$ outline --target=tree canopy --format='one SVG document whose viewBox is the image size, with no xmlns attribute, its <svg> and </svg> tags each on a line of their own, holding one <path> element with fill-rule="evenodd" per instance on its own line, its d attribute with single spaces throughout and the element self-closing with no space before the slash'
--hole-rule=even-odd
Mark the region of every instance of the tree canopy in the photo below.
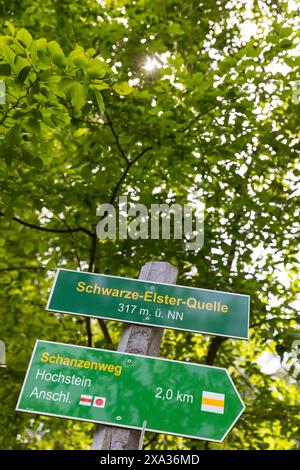
<svg viewBox="0 0 300 470">
<path fill-rule="evenodd" d="M 299 85 L 300 48 L 299 41 L 299 1 L 224 1 L 134 0 L 0 0 L 0 77 L 6 88 L 6 102 L 0 105 L 0 277 L 0 337 L 7 347 L 7 368 L 0 370 L 0 448 L 5 449 L 88 449 L 95 429 L 92 424 L 18 413 L 14 410 L 34 343 L 37 338 L 116 350 L 123 326 L 120 322 L 101 322 L 46 312 L 45 308 L 56 267 L 65 267 L 136 278 L 144 262 L 155 260 L 168 261 L 179 269 L 178 284 L 250 294 L 251 298 L 250 338 L 248 342 L 168 330 L 164 335 L 161 357 L 227 367 L 248 408 L 222 445 L 146 432 L 145 447 L 157 449 L 299 449 L 300 395 L 293 341 L 300 339 L 299 308 L 299 202 L 297 198 L 300 172 Z M 102 203 L 117 204 L 120 194 L 144 204 L 201 202 L 205 203 L 205 241 L 200 252 L 188 251 L 181 240 L 97 240 L 97 207 Z M 264 360 L 269 357 L 282 360 L 276 371 L 268 369 Z"/>
</svg>

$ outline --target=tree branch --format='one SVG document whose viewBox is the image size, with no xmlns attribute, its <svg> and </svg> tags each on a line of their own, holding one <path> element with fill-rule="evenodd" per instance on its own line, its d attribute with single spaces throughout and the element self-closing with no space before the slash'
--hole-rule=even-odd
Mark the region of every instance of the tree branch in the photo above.
<svg viewBox="0 0 300 470">
<path fill-rule="evenodd" d="M 89 317 L 85 317 L 86 330 L 87 334 L 88 342 L 88 346 L 91 347 L 93 346 L 92 341 L 92 334 L 90 318 Z"/>
<path fill-rule="evenodd" d="M 145 153 L 153 148 L 152 146 L 149 146 L 145 148 L 130 162 L 130 165 L 134 164 L 134 163 L 142 157 Z"/>
<path fill-rule="evenodd" d="M 128 165 L 129 163 L 129 161 L 121 145 L 120 144 L 119 138 L 114 129 L 113 124 L 108 114 L 109 113 L 106 113 L 107 121 L 108 124 L 114 137 L 116 144 L 122 157 L 126 162 Z"/>
<path fill-rule="evenodd" d="M 146 442 L 144 444 L 143 449 L 144 451 L 147 447 L 148 446 L 154 442 L 158 439 L 158 435 L 155 434 L 155 435 Z"/>
<path fill-rule="evenodd" d="M 0 268 L 0 272 L 12 271 L 25 270 L 48 270 L 47 268 L 48 267 L 10 267 L 6 268 Z M 51 270 L 49 270 L 49 271 L 53 271 Z"/>
<path fill-rule="evenodd" d="M 183 133 L 184 133 L 191 128 L 194 123 L 201 117 L 206 114 L 207 114 L 218 106 L 219 104 L 224 106 L 226 103 L 220 103 L 218 102 L 217 104 L 212 106 L 204 111 L 198 113 L 187 126 L 182 129 L 180 129 L 176 132 Z M 236 97 L 227 100 L 227 103 L 231 103 L 231 102 L 236 101 Z"/>
<path fill-rule="evenodd" d="M 90 250 L 89 269 L 88 267 L 89 272 L 93 272 L 93 269 L 95 264 L 97 248 L 97 237 L 96 233 L 94 233 L 92 239 L 92 241 Z M 102 319 L 98 319 L 98 322 L 102 330 L 105 339 L 108 344 L 113 345 L 113 343 L 106 325 L 104 321 Z M 86 317 L 86 327 L 88 339 L 88 345 L 92 347 L 92 334 L 90 318 Z"/>
<path fill-rule="evenodd" d="M 138 161 L 146 152 L 152 149 L 152 145 L 142 150 L 133 160 L 129 161 L 122 174 L 114 189 L 110 199 L 110 205 L 114 202 L 119 190 L 129 171 L 132 165 Z"/>
<path fill-rule="evenodd" d="M 180 133 L 184 133 L 191 128 L 194 123 L 198 121 L 199 118 L 206 114 L 207 114 L 214 109 L 215 109 L 216 106 L 212 106 L 214 107 L 209 108 L 205 111 L 203 111 L 197 114 L 193 120 L 185 127 L 183 129 L 179 129 L 178 132 Z"/>
<path fill-rule="evenodd" d="M 78 253 L 76 241 L 72 231 L 70 232 L 72 241 L 74 247 L 74 251 L 77 262 L 79 269 L 81 269 L 81 264 L 80 257 Z M 62 221 L 67 228 L 69 231 L 70 229 L 70 227 L 65 219 L 63 219 L 58 215 L 57 217 Z"/>
<path fill-rule="evenodd" d="M 227 338 L 218 336 L 217 336 L 213 338 L 210 343 L 209 346 L 205 362 L 208 365 L 213 365 L 217 355 L 219 349 L 222 344 Z"/>
<path fill-rule="evenodd" d="M 11 218 L 13 219 L 12 220 L 16 221 L 22 225 L 33 229 L 47 232 L 52 233 L 69 233 L 82 232 L 88 234 L 89 236 L 93 236 L 93 232 L 89 231 L 89 230 L 84 228 L 84 227 L 73 228 L 63 229 L 57 229 L 44 227 L 33 224 L 25 221 L 16 216 L 15 216 Z M 4 213 L 0 211 L 0 216 L 5 216 L 5 214 Z"/>
<path fill-rule="evenodd" d="M 35 85 L 39 80 L 39 78 L 36 79 L 36 80 L 29 85 L 27 89 L 25 94 L 19 97 L 15 103 L 9 108 L 7 109 L 3 115 L 3 117 L 0 121 L 0 125 L 2 125 L 7 118 L 10 112 L 17 107 L 22 100 L 27 97 L 31 89 L 31 87 Z"/>
<path fill-rule="evenodd" d="M 91 272 L 93 271 L 94 264 L 95 262 L 97 246 L 97 236 L 95 232 L 92 237 L 92 241 L 90 250 L 90 254 L 88 271 Z"/>
<path fill-rule="evenodd" d="M 107 344 L 111 346 L 113 346 L 113 342 L 110 335 L 106 325 L 103 319 L 98 318 L 98 322 L 100 327 L 102 331 Z"/>
</svg>

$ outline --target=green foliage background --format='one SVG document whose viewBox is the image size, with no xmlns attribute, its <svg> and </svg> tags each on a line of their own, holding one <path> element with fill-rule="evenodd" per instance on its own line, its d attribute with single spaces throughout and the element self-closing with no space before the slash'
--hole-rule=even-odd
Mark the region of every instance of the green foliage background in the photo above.
<svg viewBox="0 0 300 470">
<path fill-rule="evenodd" d="M 45 306 L 56 266 L 137 278 L 141 265 L 150 260 L 168 261 L 179 268 L 179 284 L 251 294 L 251 334 L 249 342 L 169 331 L 165 332 L 161 355 L 173 359 L 212 364 L 228 368 L 248 408 L 223 444 L 210 444 L 199 441 L 146 433 L 146 448 L 165 449 L 299 449 L 299 384 L 295 376 L 296 358 L 292 356 L 292 342 L 300 336 L 296 298 L 299 291 L 299 204 L 295 192 L 299 184 L 299 102 L 297 92 L 299 73 L 299 3 L 294 8 L 285 1 L 247 1 L 89 0 L 1 0 L 0 5 L 0 79 L 6 83 L 6 104 L 0 104 L 0 226 L 1 230 L 0 249 L 0 338 L 6 342 L 8 367 L 0 370 L 0 449 L 89 449 L 95 427 L 86 423 L 15 413 L 14 408 L 36 338 L 116 349 L 123 327 L 121 323 L 108 322 L 104 333 L 98 322 L 46 313 Z M 145 204 L 169 202 L 186 203 L 191 196 L 206 203 L 204 248 L 199 252 L 186 251 L 182 241 L 140 240 L 98 241 L 95 234 L 97 205 L 116 201 L 121 194 Z M 286 365 L 275 374 L 263 374 L 257 360 L 263 352 L 277 353 Z M 149 57 L 156 60 L 156 66 L 150 72 L 143 67 Z"/>
</svg>

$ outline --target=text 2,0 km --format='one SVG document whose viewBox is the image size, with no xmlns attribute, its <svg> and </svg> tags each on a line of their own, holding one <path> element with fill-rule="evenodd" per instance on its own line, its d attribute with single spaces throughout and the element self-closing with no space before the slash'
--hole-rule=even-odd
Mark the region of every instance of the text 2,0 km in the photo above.
<svg viewBox="0 0 300 470">
<path fill-rule="evenodd" d="M 155 392 L 155 398 L 170 401 L 175 401 L 185 403 L 193 403 L 194 399 L 193 395 L 186 393 L 183 392 L 179 390 L 174 390 L 171 388 L 164 389 L 163 387 L 156 387 Z"/>
</svg>

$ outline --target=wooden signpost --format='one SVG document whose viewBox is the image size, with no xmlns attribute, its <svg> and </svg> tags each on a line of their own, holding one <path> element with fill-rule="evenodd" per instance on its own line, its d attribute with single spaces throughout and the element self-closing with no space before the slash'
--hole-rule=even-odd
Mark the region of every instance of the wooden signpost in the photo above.
<svg viewBox="0 0 300 470">
<path fill-rule="evenodd" d="M 127 325 L 123 333 L 118 347 L 118 351 L 144 355 L 147 356 L 158 356 L 163 335 L 163 329 L 161 328 L 138 325 Z M 136 430 L 118 428 L 114 428 L 110 426 L 97 426 L 92 445 L 92 450 L 131 450 L 138 449 L 140 444 L 141 432 Z M 156 282 L 163 282 L 171 284 L 175 284 L 177 280 L 178 272 L 177 268 L 166 262 L 148 262 L 142 268 L 139 275 L 139 279 Z"/>
</svg>

